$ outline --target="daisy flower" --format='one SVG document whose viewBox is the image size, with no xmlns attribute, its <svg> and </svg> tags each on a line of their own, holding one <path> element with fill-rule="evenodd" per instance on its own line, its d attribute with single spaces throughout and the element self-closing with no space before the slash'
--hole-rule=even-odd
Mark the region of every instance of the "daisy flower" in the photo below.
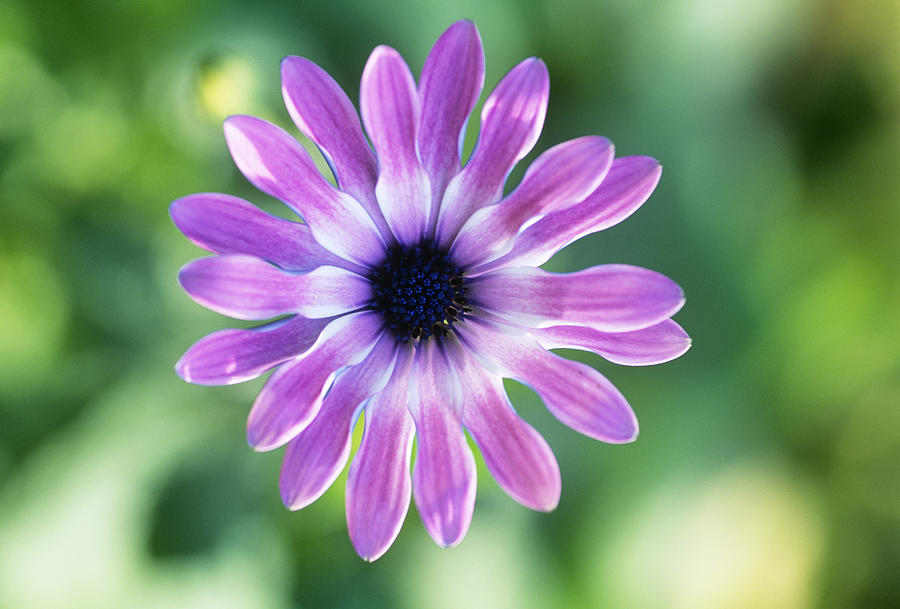
<svg viewBox="0 0 900 609">
<path fill-rule="evenodd" d="M 247 426 L 248 443 L 259 452 L 286 446 L 279 487 L 284 504 L 293 511 L 314 502 L 336 479 L 350 456 L 352 431 L 361 414 L 364 418 L 363 438 L 350 466 L 346 490 L 347 525 L 352 544 L 363 559 L 376 560 L 398 536 L 412 497 L 428 534 L 442 547 L 460 543 L 470 525 L 476 495 L 476 465 L 465 432 L 472 437 L 495 481 L 515 500 L 534 510 L 552 511 L 560 498 L 560 469 L 547 443 L 511 406 L 501 379 L 512 378 L 531 387 L 560 421 L 582 434 L 608 443 L 632 442 L 639 431 L 634 413 L 620 392 L 597 370 L 549 351 L 559 347 L 589 350 L 622 365 L 656 364 L 685 353 L 690 339 L 670 317 L 684 305 L 683 290 L 662 274 L 634 266 L 610 263 L 563 275 L 538 268 L 571 242 L 624 220 L 648 198 L 660 177 L 661 166 L 651 157 L 614 158 L 613 144 L 599 135 L 577 138 L 549 148 L 532 163 L 517 186 L 503 196 L 507 175 L 535 144 L 545 119 L 549 88 L 548 69 L 539 58 L 524 59 L 501 80 L 483 104 L 477 145 L 464 165 L 461 159 L 463 134 L 484 82 L 484 56 L 478 31 L 472 22 L 460 21 L 443 33 L 429 53 L 418 84 L 398 51 L 383 45 L 373 51 L 362 74 L 359 115 L 343 90 L 322 68 L 304 57 L 288 56 L 281 64 L 283 97 L 294 124 L 318 147 L 333 171 L 334 184 L 321 174 L 303 147 L 283 129 L 252 116 L 231 116 L 223 125 L 228 147 L 238 168 L 258 189 L 284 202 L 303 222 L 277 218 L 234 196 L 210 193 L 189 195 L 171 203 L 171 219 L 190 240 L 216 255 L 192 261 L 180 270 L 179 282 L 190 297 L 208 309 L 242 320 L 275 320 L 253 329 L 229 329 L 212 333 L 191 346 L 175 367 L 186 382 L 220 386 L 250 380 L 275 367 L 251 408 Z"/>
</svg>

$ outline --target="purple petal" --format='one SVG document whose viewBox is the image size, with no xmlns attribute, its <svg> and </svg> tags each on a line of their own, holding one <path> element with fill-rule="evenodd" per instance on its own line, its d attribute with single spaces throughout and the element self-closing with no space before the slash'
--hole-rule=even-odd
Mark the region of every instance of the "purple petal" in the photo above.
<svg viewBox="0 0 900 609">
<path fill-rule="evenodd" d="M 282 500 L 289 509 L 298 510 L 310 504 L 317 499 L 329 488 L 345 465 L 350 451 L 354 413 L 358 405 L 383 388 L 391 374 L 397 351 L 395 338 L 384 333 L 367 357 L 360 363 L 351 367 L 339 376 L 323 401 L 321 409 L 310 425 L 288 444 L 282 466 L 279 483 Z"/>
<path fill-rule="evenodd" d="M 296 298 L 298 313 L 310 318 L 331 317 L 367 305 L 372 299 L 372 287 L 368 280 L 352 272 L 332 266 L 324 266 L 304 274 L 295 276 L 299 293 Z"/>
<path fill-rule="evenodd" d="M 469 290 L 470 302 L 516 324 L 532 327 L 541 327 L 555 325 L 586 325 L 605 332 L 624 332 L 645 328 L 663 321 L 679 310 L 685 302 L 683 292 L 677 284 L 660 273 L 631 265 L 610 264 L 592 267 L 575 273 L 557 274 L 530 267 L 521 267 L 497 270 L 472 279 Z"/>
<path fill-rule="evenodd" d="M 549 214 L 524 230 L 517 238 L 510 252 L 503 256 L 470 271 L 474 275 L 502 267 L 519 266 L 539 266 L 548 260 L 558 251 L 567 245 L 589 234 L 603 230 L 620 222 L 632 214 L 649 198 L 659 180 L 662 169 L 657 160 L 647 157 L 625 157 L 614 160 L 609 172 L 597 189 L 581 203 Z"/>
<path fill-rule="evenodd" d="M 498 204 L 477 210 L 463 227 L 452 247 L 455 260 L 461 265 L 470 267 L 498 256 L 509 250 L 521 227 L 532 218 L 576 203 L 592 192 L 603 180 L 613 160 L 614 150 L 608 139 L 596 136 L 587 136 L 560 144 L 546 151 L 530 166 L 521 183 L 512 193 Z"/>
<path fill-rule="evenodd" d="M 410 401 L 409 407 L 415 421 L 417 440 L 417 451 L 413 474 L 413 491 L 418 511 L 427 531 L 437 544 L 446 547 L 458 544 L 466 534 L 473 514 L 476 490 L 476 474 L 474 458 L 466 440 L 461 423 L 461 404 L 458 389 L 447 361 L 439 345 L 432 340 L 416 350 L 416 390 Z"/>
<path fill-rule="evenodd" d="M 690 348 L 691 340 L 685 331 L 674 321 L 668 319 L 655 325 L 636 331 L 617 333 L 600 332 L 592 328 L 573 326 L 556 326 L 532 331 L 543 348 L 571 348 L 591 351 L 614 363 L 634 366 L 658 364 L 672 360 L 684 354 Z"/>
<path fill-rule="evenodd" d="M 377 162 L 363 134 L 359 118 L 355 108 L 343 90 L 327 72 L 310 60 L 296 56 L 288 56 L 283 59 L 281 66 L 283 97 L 289 112 L 297 127 L 318 146 L 334 172 L 341 190 L 355 197 L 367 211 L 384 236 L 389 234 L 385 221 L 375 199 L 375 187 L 378 171 Z"/>
<path fill-rule="evenodd" d="M 485 371 L 461 346 L 450 343 L 450 354 L 460 378 L 464 400 L 463 423 L 477 443 L 487 467 L 500 487 L 515 500 L 532 509 L 551 512 L 557 506 L 560 496 L 561 484 L 559 467 L 549 446 L 539 433 L 517 415 L 509 402 L 500 377 Z"/>
<path fill-rule="evenodd" d="M 232 116 L 225 121 L 225 136 L 234 161 L 243 174 L 259 189 L 285 202 L 307 222 L 314 237 L 322 246 L 340 256 L 365 264 L 378 263 L 383 255 L 384 245 L 371 218 L 356 200 L 335 188 L 320 174 L 308 154 L 293 137 L 278 127 L 260 119 L 248 116 Z"/>
<path fill-rule="evenodd" d="M 200 247 L 219 254 L 246 254 L 265 259 L 286 269 L 294 271 L 306 271 L 325 265 L 339 266 L 356 270 L 360 268 L 328 251 L 318 244 L 312 236 L 307 225 L 289 221 L 267 214 L 252 204 L 239 198 L 228 195 L 215 193 L 202 193 L 187 196 L 173 201 L 170 207 L 170 214 L 174 223 L 190 240 Z"/>
<path fill-rule="evenodd" d="M 248 418 L 247 427 L 247 442 L 257 450 L 264 451 L 279 447 L 301 432 L 318 413 L 323 397 L 336 373 L 345 366 L 357 363 L 365 357 L 381 333 L 382 323 L 381 317 L 369 311 L 338 318 L 329 324 L 322 332 L 315 344 L 300 357 L 281 366 L 268 380 L 256 399 Z"/>
<path fill-rule="evenodd" d="M 437 219 L 439 206 L 448 182 L 460 169 L 460 156 L 467 120 L 481 92 L 484 82 L 484 55 L 481 40 L 476 26 L 469 20 L 455 22 L 441 35 L 432 48 L 425 62 L 420 80 L 419 91 L 422 106 L 418 137 L 419 151 L 423 166 L 430 177 L 432 201 L 430 219 L 432 232 Z"/>
<path fill-rule="evenodd" d="M 562 422 L 580 433 L 604 442 L 621 443 L 633 441 L 638 433 L 637 421 L 632 410 L 622 395 L 602 374 L 582 363 L 568 360 L 541 348 L 531 336 L 484 320 L 474 319 L 460 327 L 459 333 L 466 347 L 485 365 L 503 375 L 519 381 L 529 386 L 540 396 L 551 413 Z"/>
<path fill-rule="evenodd" d="M 330 317 L 365 306 L 372 298 L 370 283 L 364 278 L 347 270 L 329 266 L 321 267 L 304 274 L 289 274 L 258 258 L 236 254 L 197 259 L 184 266 L 179 273 L 179 281 L 190 297 L 200 304 L 212 310 L 235 318 L 256 320 L 269 318 L 288 313 L 298 313 L 311 318 Z"/>
<path fill-rule="evenodd" d="M 287 320 L 281 320 L 253 329 L 228 329 L 215 332 L 201 339 L 188 349 L 175 366 L 176 373 L 187 382 L 205 385 L 229 385 L 254 379 L 267 370 L 303 352 L 313 344 L 330 319 L 311 319 L 298 316 Z"/>
<path fill-rule="evenodd" d="M 385 389 L 370 400 L 365 409 L 365 427 L 362 441 L 350 467 L 345 495 L 348 532 L 355 549 L 364 560 L 373 561 L 383 555 L 397 537 L 408 509 L 411 494 L 410 461 L 414 432 L 414 423 L 407 408 L 408 390 L 412 357 L 409 349 L 402 349 L 399 354 L 392 376 Z"/>
<path fill-rule="evenodd" d="M 387 221 L 395 236 L 403 243 L 410 245 L 417 244 L 425 233 L 430 200 L 430 188 L 427 175 L 421 165 L 416 152 L 417 129 L 419 120 L 419 101 L 413 77 L 405 62 L 396 50 L 380 45 L 372 53 L 363 72 L 360 98 L 362 118 L 376 151 L 379 165 L 379 174 L 376 190 L 377 199 Z"/>
<path fill-rule="evenodd" d="M 185 265 L 179 272 L 178 280 L 183 288 L 193 300 L 214 311 L 240 319 L 266 319 L 287 313 L 295 312 L 296 277 L 279 270 L 263 260 L 250 256 L 231 254 L 197 259 Z"/>
<path fill-rule="evenodd" d="M 481 130 L 476 148 L 465 167 L 448 184 L 441 207 L 437 230 L 439 241 L 446 246 L 450 244 L 463 224 L 476 210 L 499 200 L 507 177 L 515 164 L 529 152 L 536 142 L 544 122 L 549 92 L 549 76 L 545 64 L 539 59 L 531 58 L 522 62 L 505 76 L 485 102 L 481 116 Z"/>
</svg>

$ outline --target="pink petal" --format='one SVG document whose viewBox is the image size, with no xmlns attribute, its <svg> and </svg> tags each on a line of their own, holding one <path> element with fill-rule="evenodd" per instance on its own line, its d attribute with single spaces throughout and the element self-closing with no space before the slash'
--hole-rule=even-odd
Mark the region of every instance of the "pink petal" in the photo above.
<svg viewBox="0 0 900 609">
<path fill-rule="evenodd" d="M 288 110 L 297 127 L 318 146 L 334 172 L 340 189 L 356 198 L 367 211 L 384 236 L 389 235 L 386 223 L 375 199 L 375 187 L 378 172 L 376 160 L 363 133 L 358 115 L 353 105 L 343 90 L 327 72 L 310 60 L 296 56 L 288 56 L 283 59 L 281 66 L 283 97 Z"/>
<path fill-rule="evenodd" d="M 685 301 L 682 289 L 662 274 L 636 266 L 610 264 L 592 267 L 575 273 L 557 274 L 534 268 L 522 267 L 503 269 L 485 274 L 471 280 L 469 290 L 470 302 L 516 324 L 533 327 L 556 325 L 583 325 L 607 332 L 623 332 L 646 328 L 670 317 L 682 307 Z"/>
<path fill-rule="evenodd" d="M 280 320 L 255 329 L 228 329 L 215 332 L 201 339 L 188 349 L 175 366 L 176 373 L 187 382 L 205 385 L 228 385 L 254 379 L 267 370 L 303 352 L 313 344 L 330 319 L 309 319 L 298 316 L 287 320 Z"/>
<path fill-rule="evenodd" d="M 439 243 L 447 246 L 452 242 L 460 228 L 476 210 L 499 200 L 507 177 L 515 164 L 529 152 L 536 142 L 544 122 L 549 92 L 549 76 L 545 65 L 540 59 L 530 58 L 520 63 L 502 79 L 485 103 L 481 115 L 481 130 L 476 148 L 466 166 L 449 183 L 442 203 L 437 229 Z"/>
<path fill-rule="evenodd" d="M 589 234 L 606 229 L 622 221 L 636 211 L 650 196 L 659 180 L 662 168 L 654 158 L 636 156 L 616 159 L 599 187 L 581 203 L 549 214 L 524 230 L 516 239 L 510 252 L 497 259 L 470 270 L 470 275 L 475 275 L 499 268 L 515 266 L 539 266 L 548 260 L 558 251 L 567 245 Z"/>
<path fill-rule="evenodd" d="M 531 387 L 540 396 L 551 413 L 562 422 L 580 433 L 604 442 L 615 443 L 631 442 L 636 438 L 638 431 L 637 421 L 632 410 L 622 395 L 604 376 L 589 366 L 560 357 L 540 347 L 531 336 L 476 318 L 460 327 L 459 334 L 466 347 L 486 366 L 505 376 L 519 381 Z"/>
<path fill-rule="evenodd" d="M 412 359 L 410 349 L 401 349 L 392 376 L 386 387 L 369 401 L 365 409 L 365 427 L 362 442 L 350 468 L 345 495 L 348 532 L 355 549 L 364 560 L 374 561 L 386 552 L 399 533 L 408 509 L 411 492 L 410 462 L 414 431 L 414 424 L 407 408 L 408 392 Z"/>
<path fill-rule="evenodd" d="M 173 201 L 170 207 L 170 214 L 174 223 L 190 240 L 200 247 L 219 254 L 246 254 L 265 259 L 286 269 L 294 271 L 306 271 L 325 265 L 339 266 L 356 270 L 360 268 L 328 251 L 318 244 L 312 236 L 307 225 L 289 221 L 267 214 L 252 204 L 239 198 L 228 195 L 215 193 L 202 193 L 187 196 Z"/>
<path fill-rule="evenodd" d="M 376 187 L 376 197 L 387 221 L 395 236 L 403 243 L 409 245 L 417 244 L 425 233 L 430 205 L 430 188 L 427 175 L 419 162 L 416 150 L 416 142 L 419 117 L 419 101 L 413 77 L 404 61 L 397 51 L 389 47 L 379 46 L 372 52 L 362 76 L 360 100 L 363 121 L 372 140 L 378 157 L 379 175 Z"/>
<path fill-rule="evenodd" d="M 517 415 L 509 402 L 500 377 L 485 370 L 460 346 L 451 344 L 449 354 L 459 375 L 464 399 L 463 423 L 475 440 L 490 472 L 500 487 L 514 499 L 527 507 L 542 511 L 551 511 L 558 505 L 561 488 L 560 471 L 556 460 L 549 446 L 539 433 Z"/>
<path fill-rule="evenodd" d="M 196 259 L 180 269 L 178 279 L 182 287 L 193 300 L 206 307 L 222 314 L 241 319 L 267 319 L 295 311 L 296 277 L 286 273 L 258 258 L 235 254 Z"/>
<path fill-rule="evenodd" d="M 415 393 L 411 397 L 409 407 L 415 421 L 417 440 L 417 451 L 413 474 L 413 491 L 418 511 L 427 531 L 437 544 L 446 547 L 458 544 L 466 534 L 473 514 L 476 490 L 476 475 L 474 458 L 466 440 L 461 423 L 461 407 L 460 396 L 450 367 L 437 342 L 431 341 L 416 348 Z"/>
<path fill-rule="evenodd" d="M 371 286 L 365 278 L 344 269 L 327 266 L 302 274 L 289 274 L 258 258 L 234 254 L 197 259 L 184 266 L 179 273 L 179 282 L 190 297 L 200 304 L 219 313 L 241 319 L 266 319 L 288 313 L 298 313 L 311 318 L 330 317 L 365 306 L 372 299 Z"/>
<path fill-rule="evenodd" d="M 259 189 L 285 202 L 307 222 L 314 237 L 322 246 L 338 255 L 363 264 L 378 263 L 383 255 L 384 244 L 371 218 L 356 200 L 335 188 L 320 174 L 307 153 L 294 138 L 278 127 L 260 119 L 248 116 L 233 116 L 225 121 L 225 136 L 234 161 L 243 174 Z"/>
<path fill-rule="evenodd" d="M 441 35 L 432 48 L 425 62 L 420 80 L 419 91 L 422 106 L 418 137 L 418 147 L 423 166 L 430 177 L 432 201 L 430 217 L 432 232 L 437 219 L 439 206 L 448 182 L 460 169 L 460 156 L 467 120 L 480 94 L 484 81 L 484 56 L 480 36 L 473 22 L 465 20 L 454 23 Z"/>
<path fill-rule="evenodd" d="M 312 318 L 330 317 L 365 306 L 372 301 L 372 288 L 368 280 L 354 273 L 336 267 L 324 266 L 304 274 L 295 276 L 299 292 L 297 299 L 297 311 L 304 316 Z"/>
<path fill-rule="evenodd" d="M 279 447 L 301 432 L 318 413 L 323 397 L 335 375 L 345 366 L 357 363 L 365 357 L 382 332 L 382 320 L 376 313 L 362 312 L 341 317 L 330 323 L 322 332 L 315 344 L 300 357 L 283 365 L 269 378 L 252 407 L 247 424 L 247 442 L 257 450 L 264 451 Z"/>
<path fill-rule="evenodd" d="M 546 151 L 532 163 L 519 186 L 508 196 L 498 204 L 477 210 L 462 228 L 452 247 L 453 256 L 459 265 L 470 267 L 501 255 L 510 249 L 521 227 L 528 221 L 540 215 L 570 206 L 586 197 L 602 182 L 613 160 L 614 150 L 608 139 L 595 136 L 587 136 L 559 144 Z"/>
<path fill-rule="evenodd" d="M 617 333 L 600 332 L 592 328 L 572 326 L 555 326 L 536 330 L 532 332 L 544 348 L 571 348 L 591 351 L 614 363 L 634 366 L 658 364 L 672 360 L 684 354 L 690 348 L 691 340 L 685 331 L 674 321 L 668 319 L 649 327 L 629 332 Z"/>
<path fill-rule="evenodd" d="M 290 510 L 298 510 L 314 502 L 329 488 L 345 465 L 350 451 L 354 413 L 361 403 L 382 389 L 390 376 L 397 355 L 396 340 L 391 336 L 384 333 L 367 357 L 360 363 L 351 367 L 339 376 L 323 401 L 320 411 L 307 428 L 289 442 L 282 465 L 279 486 L 283 502 Z"/>
</svg>

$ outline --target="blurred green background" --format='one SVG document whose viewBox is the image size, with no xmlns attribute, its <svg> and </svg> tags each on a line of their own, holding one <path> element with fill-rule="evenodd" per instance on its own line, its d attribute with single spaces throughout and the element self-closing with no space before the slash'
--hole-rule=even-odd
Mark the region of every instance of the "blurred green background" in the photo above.
<svg viewBox="0 0 900 609">
<path fill-rule="evenodd" d="M 3 609 L 375 607 L 597 607 L 674 609 L 900 607 L 900 4 L 827 0 L 534 1 L 286 1 L 280 2 L 3 0 L 0 4 L 0 605 Z M 475 20 L 485 41 L 488 89 L 521 58 L 538 54 L 551 69 L 549 122 L 535 151 L 586 133 L 606 134 L 623 154 L 652 154 L 666 166 L 661 184 L 649 202 L 626 223 L 573 245 L 547 265 L 557 271 L 606 262 L 636 263 L 664 272 L 685 287 L 689 303 L 676 319 L 694 336 L 693 350 L 676 362 L 652 368 L 618 368 L 594 356 L 576 355 L 606 373 L 630 399 L 641 421 L 642 437 L 632 446 L 606 446 L 581 437 L 553 419 L 529 390 L 510 384 L 513 402 L 553 445 L 564 477 L 561 506 L 549 515 L 533 513 L 504 496 L 479 464 L 479 491 L 472 529 L 459 548 L 442 551 L 429 540 L 413 508 L 394 548 L 372 566 L 359 561 L 346 535 L 342 478 L 320 501 L 296 514 L 282 508 L 276 486 L 281 453 L 253 454 L 244 441 L 244 418 L 262 380 L 231 388 L 192 387 L 174 376 L 173 362 L 204 333 L 235 324 L 192 303 L 175 284 L 178 266 L 203 254 L 178 233 L 166 214 L 170 200 L 196 191 L 227 191 L 269 205 L 235 170 L 224 144 L 220 121 L 231 112 L 261 115 L 297 133 L 280 101 L 279 58 L 290 53 L 310 57 L 333 74 L 355 100 L 366 55 L 379 42 L 399 48 L 417 75 L 434 38 L 459 17 Z"/>
</svg>

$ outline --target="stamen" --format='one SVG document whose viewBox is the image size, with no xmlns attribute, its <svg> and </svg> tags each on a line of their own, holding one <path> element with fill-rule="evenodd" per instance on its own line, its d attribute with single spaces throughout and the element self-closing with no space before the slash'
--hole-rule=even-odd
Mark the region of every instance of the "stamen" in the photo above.
<svg viewBox="0 0 900 609">
<path fill-rule="evenodd" d="M 385 260 L 371 272 L 368 278 L 373 287 L 372 308 L 382 313 L 387 326 L 400 341 L 423 341 L 434 335 L 443 336 L 447 334 L 452 324 L 463 316 L 469 309 L 464 306 L 466 289 L 462 268 L 453 264 L 447 252 L 437 248 L 432 241 L 425 241 L 414 247 L 398 245 L 388 250 Z"/>
</svg>

